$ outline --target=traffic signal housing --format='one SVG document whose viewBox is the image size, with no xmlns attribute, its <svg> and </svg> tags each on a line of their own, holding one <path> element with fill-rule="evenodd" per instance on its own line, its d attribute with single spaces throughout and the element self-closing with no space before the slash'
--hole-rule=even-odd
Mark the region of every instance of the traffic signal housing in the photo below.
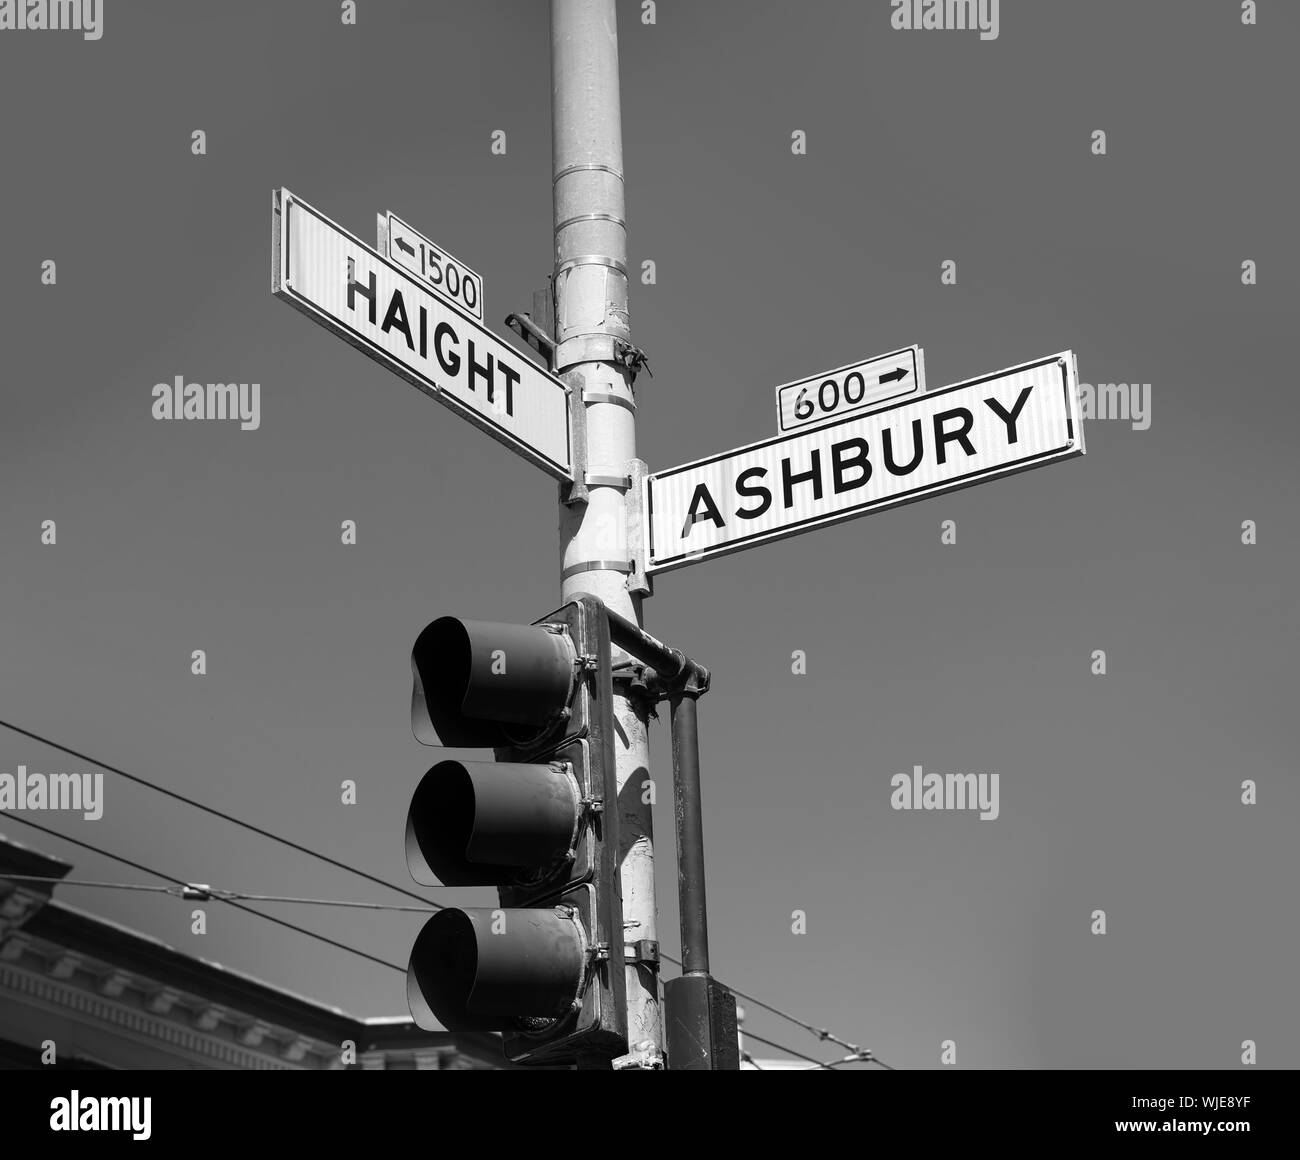
<svg viewBox="0 0 1300 1160">
<path fill-rule="evenodd" d="M 412 949 L 407 978 L 408 1003 L 417 1024 L 426 1029 L 500 1031 L 508 1058 L 519 1063 L 591 1063 L 627 1053 L 622 909 L 618 861 L 617 788 L 608 618 L 602 601 L 585 594 L 529 626 L 441 617 L 422 630 L 412 651 L 412 728 L 418 741 L 461 749 L 493 749 L 492 760 L 441 759 L 426 771 L 412 796 L 406 824 L 406 852 L 412 876 L 420 884 L 497 887 L 499 907 L 443 908 L 424 925 Z"/>
</svg>

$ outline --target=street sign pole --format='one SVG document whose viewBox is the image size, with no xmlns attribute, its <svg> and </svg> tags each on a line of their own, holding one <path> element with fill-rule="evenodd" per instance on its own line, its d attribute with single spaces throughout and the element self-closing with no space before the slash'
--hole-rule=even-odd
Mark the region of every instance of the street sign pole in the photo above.
<svg viewBox="0 0 1300 1160">
<path fill-rule="evenodd" d="M 611 611 L 640 626 L 642 596 L 650 592 L 628 538 L 628 493 L 645 468 L 635 458 L 635 400 L 630 369 L 626 237 L 615 0 L 551 0 L 554 229 L 555 371 L 570 388 L 575 427 L 585 429 L 584 452 L 574 466 L 574 483 L 560 486 L 561 589 L 566 603 L 582 592 L 598 596 Z M 633 947 L 658 948 L 646 701 L 628 696 L 628 683 L 616 683 L 614 704 L 624 942 Z M 663 1059 L 657 955 L 635 955 L 625 963 L 630 1056 L 617 1064 L 623 1068 L 659 1068 Z M 616 651 L 615 665 L 626 656 Z"/>
</svg>

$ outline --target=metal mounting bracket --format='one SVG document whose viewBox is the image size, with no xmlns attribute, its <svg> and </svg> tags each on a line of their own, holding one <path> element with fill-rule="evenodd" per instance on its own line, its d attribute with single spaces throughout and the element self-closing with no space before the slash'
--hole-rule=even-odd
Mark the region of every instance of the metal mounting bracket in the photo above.
<svg viewBox="0 0 1300 1160">
<path fill-rule="evenodd" d="M 528 312 L 516 312 L 507 315 L 504 321 L 506 326 L 515 331 L 530 346 L 545 358 L 548 371 L 554 371 L 556 343 L 532 318 Z"/>
<path fill-rule="evenodd" d="M 637 1043 L 628 1054 L 616 1058 L 611 1061 L 612 1070 L 665 1070 L 665 1058 L 663 1052 L 650 1040 Z"/>
<path fill-rule="evenodd" d="M 658 964 L 660 960 L 659 944 L 656 940 L 644 939 L 623 945 L 625 962 Z"/>
</svg>

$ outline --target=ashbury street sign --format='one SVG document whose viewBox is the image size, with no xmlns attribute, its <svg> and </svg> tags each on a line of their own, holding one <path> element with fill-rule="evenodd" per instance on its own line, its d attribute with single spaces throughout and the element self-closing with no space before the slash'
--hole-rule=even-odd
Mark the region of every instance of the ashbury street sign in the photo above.
<svg viewBox="0 0 1300 1160">
<path fill-rule="evenodd" d="M 648 548 L 647 572 L 663 571 L 890 507 L 1085 453 L 1075 354 L 1065 353 L 913 397 L 874 413 L 853 415 L 812 430 L 785 435 L 649 476 L 645 493 Z"/>
<path fill-rule="evenodd" d="M 558 479 L 572 480 L 568 388 L 435 292 L 428 283 L 377 252 L 283 188 L 273 195 L 273 293 Z"/>
</svg>

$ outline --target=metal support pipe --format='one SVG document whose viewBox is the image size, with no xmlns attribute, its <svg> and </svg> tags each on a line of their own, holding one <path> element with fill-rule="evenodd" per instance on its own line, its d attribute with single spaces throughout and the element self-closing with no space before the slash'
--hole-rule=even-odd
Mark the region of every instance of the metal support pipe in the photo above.
<svg viewBox="0 0 1300 1160">
<path fill-rule="evenodd" d="M 611 609 L 606 608 L 610 628 L 611 640 L 617 646 L 644 663 L 654 666 L 665 677 L 676 677 L 686 661 L 684 654 L 658 640 L 639 626 Z"/>
<path fill-rule="evenodd" d="M 554 367 L 571 389 L 575 436 L 582 436 L 586 462 L 581 486 L 560 487 L 561 599 L 584 592 L 597 596 L 625 621 L 641 621 L 640 597 L 628 589 L 635 552 L 629 547 L 626 491 L 636 461 L 635 404 L 630 371 L 619 355 L 629 341 L 627 256 L 615 0 L 551 0 L 555 339 Z M 650 781 L 647 730 L 648 704 L 626 687 L 615 690 L 615 753 L 619 791 L 620 870 L 626 943 L 657 942 L 652 811 L 645 785 Z M 626 962 L 629 1056 L 615 1067 L 654 1068 L 662 1062 L 663 1043 L 657 962 L 640 960 Z"/>
<path fill-rule="evenodd" d="M 683 690 L 670 700 L 673 755 L 675 810 L 678 851 L 678 885 L 683 975 L 708 975 L 709 960 L 697 716 L 698 693 Z"/>
<path fill-rule="evenodd" d="M 680 689 L 690 689 L 698 695 L 707 691 L 710 685 L 711 677 L 710 671 L 679 650 L 662 642 L 633 623 L 607 608 L 612 643 L 629 655 L 651 667 L 644 683 L 648 693 L 657 699 L 661 696 L 670 696 Z"/>
<path fill-rule="evenodd" d="M 669 1070 L 737 1070 L 739 1065 L 735 996 L 710 976 L 703 846 L 698 739 L 697 701 L 703 690 L 690 670 L 683 684 L 680 679 L 670 694 L 678 864 L 678 882 L 683 974 L 665 984 L 665 1004 Z M 702 687 L 707 688 L 707 673 Z"/>
</svg>

